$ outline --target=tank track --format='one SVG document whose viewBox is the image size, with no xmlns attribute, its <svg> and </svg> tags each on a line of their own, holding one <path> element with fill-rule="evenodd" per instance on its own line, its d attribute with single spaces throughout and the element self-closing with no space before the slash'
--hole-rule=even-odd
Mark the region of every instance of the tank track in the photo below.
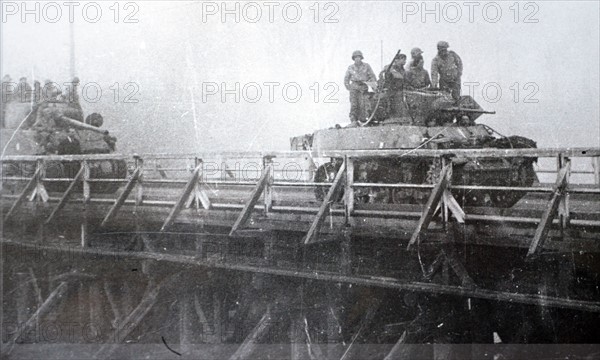
<svg viewBox="0 0 600 360">
<path fill-rule="evenodd" d="M 453 167 L 452 184 L 457 185 L 505 186 L 514 187 L 531 187 L 538 179 L 533 167 L 536 158 L 513 157 L 511 158 L 488 158 L 456 160 Z M 393 184 L 397 183 L 416 184 L 437 184 L 442 167 L 442 159 L 405 159 L 407 160 L 380 161 L 370 160 L 356 162 L 354 178 L 356 182 L 382 183 Z M 406 204 L 424 204 L 429 197 L 430 189 L 408 188 L 399 188 L 391 189 L 374 187 L 372 188 L 356 188 L 355 193 L 355 203 Z M 495 207 L 504 208 L 512 207 L 525 195 L 526 191 L 470 190 L 462 190 L 454 189 L 452 193 L 461 206 Z M 508 138 L 492 139 L 486 146 L 494 148 L 535 148 L 536 144 L 532 140 L 518 136 L 506 137 Z M 315 182 L 332 182 L 341 164 L 341 158 L 324 164 L 317 169 L 314 179 Z M 315 189 L 316 199 L 322 202 L 329 188 L 320 186 Z M 335 199 L 339 202 L 343 197 L 343 191 Z"/>
</svg>

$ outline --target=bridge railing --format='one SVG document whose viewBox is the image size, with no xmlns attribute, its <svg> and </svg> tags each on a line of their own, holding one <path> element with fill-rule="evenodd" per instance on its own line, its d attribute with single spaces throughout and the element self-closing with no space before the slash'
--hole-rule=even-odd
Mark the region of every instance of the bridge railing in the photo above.
<svg viewBox="0 0 600 360">
<path fill-rule="evenodd" d="M 91 155 L 22 156 L 7 156 L 1 159 L 2 169 L 3 198 L 14 199 L 11 208 L 5 216 L 5 221 L 24 200 L 59 201 L 49 221 L 77 192 L 84 203 L 114 203 L 104 222 L 114 216 L 123 204 L 172 206 L 172 211 L 163 228 L 171 224 L 182 209 L 195 204 L 206 209 L 242 209 L 239 221 L 232 231 L 242 228 L 252 211 L 317 213 L 307 240 L 316 235 L 325 214 L 344 216 L 348 221 L 354 216 L 409 216 L 423 218 L 440 204 L 442 208 L 442 221 L 448 221 L 452 217 L 465 221 L 517 222 L 543 225 L 542 233 L 547 231 L 554 221 L 564 228 L 572 225 L 600 226 L 599 219 L 571 219 L 570 194 L 600 195 L 600 148 L 553 148 L 549 149 L 509 149 L 385 150 L 249 152 L 210 152 L 183 154 Z M 480 159 L 515 158 L 551 159 L 557 163 L 553 184 L 535 184 L 531 187 L 452 184 L 451 176 L 441 172 L 453 170 L 453 158 Z M 450 190 L 546 193 L 551 197 L 542 217 L 509 216 L 465 212 L 458 203 L 450 198 Z M 445 183 L 376 183 L 360 182 L 354 176 L 355 163 L 378 159 L 404 159 L 418 158 L 435 159 L 441 163 L 436 179 L 447 178 Z M 372 188 L 394 190 L 401 189 L 416 189 L 427 192 L 428 202 L 421 205 L 423 211 L 367 209 L 356 203 L 354 192 Z M 310 188 L 323 187 L 323 199 L 317 200 L 311 192 L 305 193 L 300 205 L 288 205 L 281 201 L 273 201 L 280 188 Z M 129 165 L 129 174 L 126 178 L 94 177 L 90 168 L 101 167 L 112 161 L 126 161 Z M 210 191 L 220 186 L 236 186 L 250 188 L 250 197 L 221 200 Z M 338 159 L 338 167 L 329 182 L 313 182 L 315 171 L 330 159 Z M 152 199 L 149 188 L 169 185 L 186 185 L 181 192 Z M 67 163 L 79 165 L 70 167 L 72 173 L 64 172 L 59 176 L 47 177 L 48 166 L 59 166 Z M 51 198 L 45 184 L 68 183 L 60 198 Z M 96 191 L 102 183 L 120 185 L 120 190 L 109 194 Z M 25 186 L 17 187 L 19 194 L 7 194 L 5 184 L 24 181 Z M 592 167 L 577 170 L 571 166 L 572 161 L 591 161 Z M 586 185 L 575 184 L 571 180 L 572 174 L 590 177 Z M 134 200 L 127 199 L 131 191 L 135 193 Z M 343 201 L 337 200 L 343 188 Z M 546 174 L 551 170 L 543 169 L 537 172 Z M 20 172 L 15 174 L 15 166 Z M 427 227 L 422 223 L 421 230 Z"/>
</svg>

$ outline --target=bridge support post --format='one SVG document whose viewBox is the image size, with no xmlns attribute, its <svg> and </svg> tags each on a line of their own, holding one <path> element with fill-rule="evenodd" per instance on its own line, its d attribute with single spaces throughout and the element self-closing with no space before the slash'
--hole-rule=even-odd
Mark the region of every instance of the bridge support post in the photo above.
<svg viewBox="0 0 600 360">
<path fill-rule="evenodd" d="M 342 321 L 343 317 L 341 295 L 341 291 L 343 286 L 340 282 L 327 286 L 325 291 L 327 302 L 326 317 L 327 321 L 326 325 L 328 346 L 327 351 L 327 359 L 338 359 L 342 356 L 343 352 L 341 345 L 343 341 L 342 330 Z"/>
<path fill-rule="evenodd" d="M 274 265 L 275 261 L 274 252 L 274 248 L 277 237 L 276 231 L 268 231 L 263 238 L 263 253 L 265 262 L 269 265 Z"/>
<path fill-rule="evenodd" d="M 2 358 L 8 357 L 8 356 L 14 347 L 14 345 L 22 335 L 36 323 L 56 305 L 68 290 L 67 282 L 61 282 L 52 292 L 31 317 L 19 329 L 8 341 L 7 343 L 2 344 L 0 354 Z"/>
<path fill-rule="evenodd" d="M 594 182 L 596 186 L 600 187 L 600 157 L 598 156 L 591 158 L 592 162 L 592 165 L 594 173 Z"/>
<path fill-rule="evenodd" d="M 207 209 L 211 209 L 211 204 L 208 196 L 205 191 L 201 188 L 201 184 L 203 181 L 204 172 L 201 170 L 191 195 L 187 199 L 185 207 L 188 208 L 192 207 L 192 204 L 194 204 L 197 211 L 201 208 Z M 195 169 L 198 168 L 203 169 L 203 160 L 195 157 Z"/>
<path fill-rule="evenodd" d="M 94 357 L 95 358 L 109 358 L 116 349 L 118 344 L 122 343 L 125 339 L 140 323 L 156 302 L 160 291 L 162 287 L 162 283 L 157 284 L 152 277 L 142 298 L 142 299 L 136 308 L 121 321 L 118 324 L 112 335 L 108 338 L 108 342 L 98 350 Z M 170 275 L 169 279 L 173 277 Z"/>
<path fill-rule="evenodd" d="M 91 191 L 89 179 L 90 179 L 90 169 L 89 164 L 87 160 L 82 160 L 83 176 L 83 217 L 81 225 L 81 247 L 89 247 L 88 228 L 88 218 L 89 204 L 91 197 Z"/>
<path fill-rule="evenodd" d="M 351 252 L 352 228 L 347 224 L 342 230 L 341 250 L 340 263 L 340 267 L 341 273 L 347 275 L 351 275 L 352 271 Z"/>
<path fill-rule="evenodd" d="M 142 205 L 143 201 L 143 195 L 144 191 L 143 188 L 144 166 L 144 160 L 140 157 L 138 155 L 134 155 L 135 165 L 136 169 L 140 169 L 135 186 L 136 190 L 135 199 L 135 203 L 136 207 Z"/>
<path fill-rule="evenodd" d="M 304 325 L 303 320 L 301 314 L 292 313 L 290 316 L 290 324 L 289 335 L 291 347 L 291 360 L 305 360 L 309 358 L 309 355 L 306 350 L 306 346 L 304 332 Z"/>
<path fill-rule="evenodd" d="M 353 185 L 354 179 L 354 160 L 346 155 L 345 159 L 346 167 L 346 182 L 344 191 L 345 203 L 345 221 L 346 225 L 350 225 L 350 219 L 354 211 L 354 189 Z"/>
<path fill-rule="evenodd" d="M 564 236 L 564 232 L 569 225 L 570 221 L 570 210 L 569 205 L 570 199 L 570 195 L 568 191 L 565 191 L 560 199 L 560 203 L 558 211 L 558 214 L 560 221 L 561 232 Z M 558 158 L 560 168 L 564 168 L 568 162 L 570 165 L 570 159 L 561 154 Z M 569 165 L 567 170 L 566 179 L 566 185 L 568 188 L 568 183 L 570 178 L 571 170 Z"/>
<path fill-rule="evenodd" d="M 369 306 L 363 317 L 357 330 L 352 337 L 350 342 L 346 348 L 343 354 L 340 358 L 340 360 L 344 360 L 351 359 L 354 351 L 354 346 L 355 342 L 363 336 L 364 332 L 368 330 L 371 323 L 379 308 L 381 304 L 381 298 L 376 298 Z"/>
<path fill-rule="evenodd" d="M 256 346 L 257 342 L 263 337 L 273 324 L 271 320 L 271 306 L 269 305 L 267 309 L 258 323 L 250 333 L 246 337 L 242 343 L 236 351 L 230 358 L 230 360 L 236 360 L 249 359 Z"/>
<path fill-rule="evenodd" d="M 266 216 L 271 211 L 273 200 L 273 190 L 272 186 L 274 179 L 274 173 L 271 172 L 274 171 L 273 164 L 273 156 L 263 156 L 263 169 L 268 172 L 266 182 L 265 180 L 264 194 L 263 199 L 264 197 L 264 212 Z"/>
<path fill-rule="evenodd" d="M 181 349 L 182 353 L 188 353 L 193 347 L 193 345 L 199 343 L 201 335 L 200 330 L 199 323 L 195 320 L 196 318 L 193 310 L 195 297 L 193 291 L 184 291 L 180 300 L 179 305 L 180 327 L 180 332 L 179 336 Z"/>
</svg>

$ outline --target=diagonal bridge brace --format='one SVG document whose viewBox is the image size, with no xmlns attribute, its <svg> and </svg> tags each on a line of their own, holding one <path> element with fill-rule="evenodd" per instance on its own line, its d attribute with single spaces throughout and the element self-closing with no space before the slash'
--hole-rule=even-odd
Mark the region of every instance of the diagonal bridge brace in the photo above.
<svg viewBox="0 0 600 360">
<path fill-rule="evenodd" d="M 244 206 L 241 212 L 235 222 L 228 236 L 234 236 L 239 229 L 243 227 L 249 218 L 251 213 L 270 180 L 270 176 L 272 169 L 272 165 L 267 165 L 269 166 L 265 167 L 263 173 L 259 179 L 252 192 L 250 197 Z"/>
<path fill-rule="evenodd" d="M 198 183 L 201 177 L 202 163 L 200 163 L 195 168 L 189 181 L 187 182 L 185 187 L 178 200 L 170 212 L 162 226 L 160 231 L 163 232 L 174 222 L 177 216 L 185 205 L 191 206 L 191 203 L 195 198 L 197 203 L 200 202 L 205 209 L 210 209 L 211 205 L 207 195 L 200 188 Z M 193 191 L 194 195 L 191 201 L 189 199 Z"/>
<path fill-rule="evenodd" d="M 407 249 L 409 250 L 415 243 L 419 243 L 421 233 L 427 229 L 437 208 L 442 201 L 446 205 L 459 223 L 464 223 L 465 216 L 464 212 L 456 200 L 452 195 L 449 188 L 451 173 L 451 163 L 442 169 L 440 179 L 436 184 L 427 202 L 414 232 L 409 242 Z"/>
<path fill-rule="evenodd" d="M 344 161 L 341 166 L 337 173 L 331 186 L 328 192 L 323 200 L 315 218 L 312 223 L 304 239 L 304 246 L 315 242 L 325 217 L 327 210 L 330 208 L 333 201 L 341 186 L 344 175 L 346 171 L 346 161 Z"/>
<path fill-rule="evenodd" d="M 46 225 L 50 223 L 54 219 L 58 213 L 66 204 L 73 192 L 77 183 L 81 181 L 83 177 L 85 168 L 81 166 L 75 177 L 66 190 L 63 194 L 57 205 L 49 216 L 45 222 Z"/>
<path fill-rule="evenodd" d="M 537 228 L 527 254 L 527 258 L 531 259 L 538 255 L 546 240 L 554 218 L 557 214 L 560 203 L 565 200 L 566 190 L 569 182 L 569 178 L 571 162 L 567 161 L 560 169 L 557 175 L 557 179 L 553 190 L 553 194 L 543 214 L 540 222 Z"/>
<path fill-rule="evenodd" d="M 37 196 L 40 196 L 44 202 L 47 202 L 49 197 L 41 180 L 43 171 L 43 168 L 39 163 L 32 177 L 27 183 L 20 194 L 2 220 L 5 222 L 13 215 L 15 211 L 23 202 L 29 195 L 29 201 L 35 200 Z"/>
<path fill-rule="evenodd" d="M 102 222 L 100 227 L 103 227 L 113 219 L 116 215 L 120 208 L 125 202 L 125 201 L 133 189 L 135 185 L 138 181 L 142 172 L 141 167 L 137 167 L 132 175 L 130 180 L 127 183 L 123 191 L 112 206 Z"/>
<path fill-rule="evenodd" d="M 161 232 L 166 230 L 172 224 L 184 205 L 191 206 L 191 201 L 189 201 L 190 196 L 194 191 L 194 197 L 192 197 L 192 201 L 195 199 L 200 202 L 205 209 L 210 209 L 210 202 L 207 195 L 203 193 L 199 186 L 198 181 L 200 178 L 202 171 L 202 163 L 200 163 L 194 170 L 190 179 L 185 186 L 179 198 L 171 210 L 160 230 Z"/>
</svg>

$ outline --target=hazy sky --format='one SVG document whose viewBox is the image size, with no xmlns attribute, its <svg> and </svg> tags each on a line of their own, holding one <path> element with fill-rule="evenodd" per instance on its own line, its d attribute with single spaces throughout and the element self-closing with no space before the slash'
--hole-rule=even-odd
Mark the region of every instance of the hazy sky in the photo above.
<svg viewBox="0 0 600 360">
<path fill-rule="evenodd" d="M 377 74 L 399 49 L 408 54 L 415 45 L 423 49 L 427 68 L 435 54 L 437 41 L 445 39 L 464 62 L 463 82 L 478 83 L 473 96 L 484 108 L 498 112 L 479 119 L 504 134 L 518 134 L 537 140 L 539 146 L 600 146 L 599 83 L 599 5 L 598 1 L 578 2 L 428 2 L 425 9 L 422 2 L 381 1 L 291 2 L 227 2 L 224 9 L 221 2 L 175 2 L 143 1 L 135 3 L 100 1 L 93 3 L 79 2 L 73 7 L 77 74 L 89 92 L 82 105 L 87 112 L 102 112 L 106 126 L 119 136 L 120 151 L 163 151 L 288 149 L 289 137 L 348 122 L 349 102 L 342 80 L 353 50 L 360 49 Z M 21 2 L 2 1 L 1 73 L 17 79 L 21 76 L 61 82 L 69 80 L 69 8 L 62 3 L 27 2 L 34 13 L 22 18 Z M 126 96 L 132 93 L 137 103 L 125 102 Z M 39 22 L 35 22 L 35 3 L 39 8 Z"/>
</svg>

